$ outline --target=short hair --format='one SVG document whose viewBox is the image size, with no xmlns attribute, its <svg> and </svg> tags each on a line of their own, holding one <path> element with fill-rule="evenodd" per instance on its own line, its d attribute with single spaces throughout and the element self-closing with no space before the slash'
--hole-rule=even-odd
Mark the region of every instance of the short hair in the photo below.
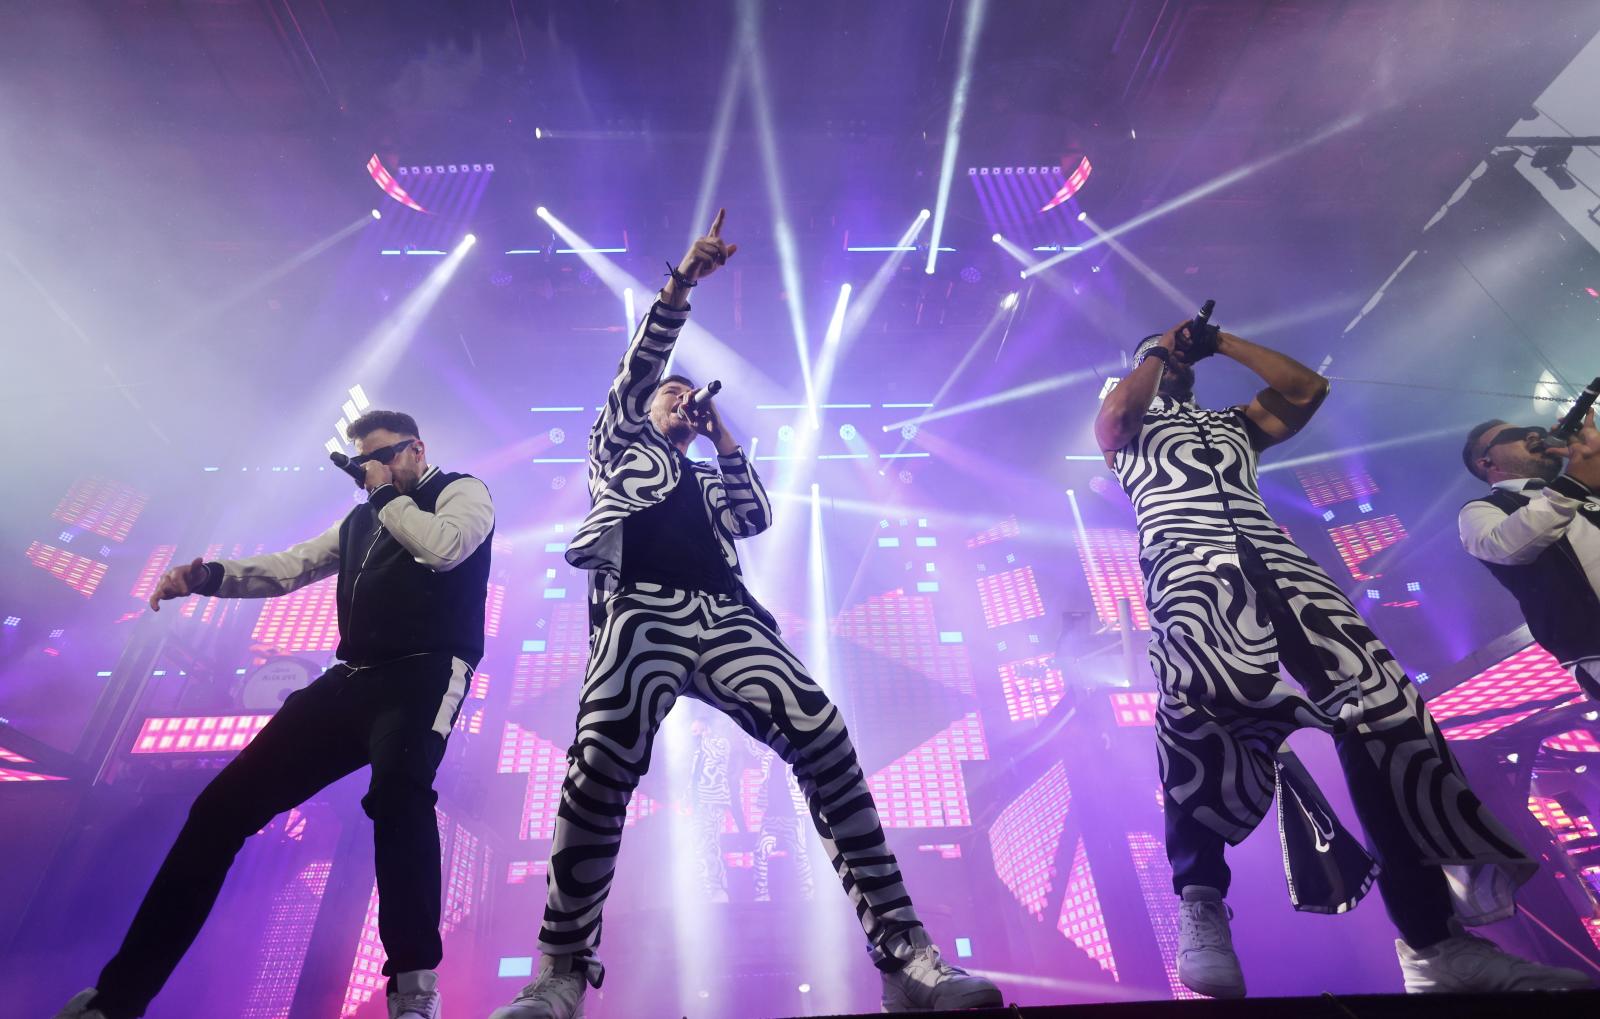
<svg viewBox="0 0 1600 1019">
<path fill-rule="evenodd" d="M 378 430 L 387 430 L 404 437 L 420 438 L 418 427 L 413 417 L 405 413 L 385 410 L 370 410 L 348 424 L 346 428 L 346 437 L 353 443 Z"/>
<path fill-rule="evenodd" d="M 1476 463 L 1477 457 L 1474 452 L 1484 434 L 1491 429 L 1507 423 L 1501 419 L 1490 419 L 1475 426 L 1468 434 L 1462 452 L 1463 461 L 1468 471 L 1481 480 L 1487 480 L 1487 474 L 1481 471 Z"/>
<path fill-rule="evenodd" d="M 656 389 L 668 383 L 675 382 L 685 385 L 692 390 L 696 388 L 695 383 L 687 377 L 680 374 L 671 374 L 663 377 L 657 384 Z"/>
</svg>

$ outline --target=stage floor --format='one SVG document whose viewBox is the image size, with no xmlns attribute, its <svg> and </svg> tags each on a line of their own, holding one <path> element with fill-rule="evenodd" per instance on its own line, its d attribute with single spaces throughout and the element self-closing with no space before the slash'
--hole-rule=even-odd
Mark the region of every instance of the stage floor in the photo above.
<svg viewBox="0 0 1600 1019">
<path fill-rule="evenodd" d="M 956 1019 L 1209 1019 L 1392 1019 L 1422 1017 L 1437 1019 L 1497 1019 L 1501 1017 L 1528 1016 L 1540 1019 L 1595 1019 L 1600 1016 L 1600 989 L 1582 992 L 1461 995 L 1368 995 L 1262 998 L 1229 1001 L 1209 1000 L 1129 1002 L 1059 1006 L 1044 1006 L 919 1013 L 923 1016 Z M 835 1016 L 828 1019 L 865 1019 L 871 1013 L 858 1016 Z"/>
</svg>

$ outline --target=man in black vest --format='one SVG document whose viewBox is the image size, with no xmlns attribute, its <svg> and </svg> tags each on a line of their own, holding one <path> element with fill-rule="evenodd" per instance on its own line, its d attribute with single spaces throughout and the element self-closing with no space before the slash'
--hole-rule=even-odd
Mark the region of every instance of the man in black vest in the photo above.
<svg viewBox="0 0 1600 1019">
<path fill-rule="evenodd" d="M 1533 637 L 1568 668 L 1588 695 L 1600 699 L 1600 496 L 1600 436 L 1591 411 L 1583 429 L 1564 447 L 1543 428 L 1515 427 L 1497 419 L 1481 423 L 1469 433 L 1462 454 L 1468 470 L 1492 486 L 1489 493 L 1464 505 L 1459 516 L 1460 537 L 1466 550 L 1481 561 L 1518 600 Z"/>
<path fill-rule="evenodd" d="M 337 573 L 338 664 L 287 700 L 249 745 L 201 792 L 116 953 L 94 987 L 73 997 L 57 1019 L 131 1019 L 142 1015 L 202 928 L 244 839 L 337 779 L 370 764 L 371 781 L 362 805 L 374 825 L 380 935 L 387 954 L 389 1019 L 438 1019 L 437 967 L 440 961 L 441 869 L 433 781 L 459 706 L 483 651 L 484 618 L 494 517 L 490 495 L 481 480 L 429 466 L 415 421 L 403 412 L 371 411 L 347 426 L 364 466 L 367 500 L 322 534 L 285 551 L 232 561 L 189 563 L 166 572 L 150 598 L 150 606 L 192 594 L 241 598 L 279 597 Z"/>
</svg>

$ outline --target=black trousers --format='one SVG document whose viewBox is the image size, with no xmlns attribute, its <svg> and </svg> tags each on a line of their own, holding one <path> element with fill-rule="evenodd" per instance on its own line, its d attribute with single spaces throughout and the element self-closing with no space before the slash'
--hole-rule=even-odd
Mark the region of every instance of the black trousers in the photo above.
<svg viewBox="0 0 1600 1019">
<path fill-rule="evenodd" d="M 1388 914 L 1405 941 L 1413 948 L 1424 948 L 1447 938 L 1454 907 L 1443 868 L 1422 862 L 1420 849 L 1408 835 L 1394 798 L 1404 792 L 1391 790 L 1359 733 L 1335 737 L 1336 747 L 1357 814 L 1381 870 L 1376 882 Z M 1226 895 L 1232 874 L 1224 859 L 1226 840 L 1169 801 L 1165 812 L 1166 842 L 1176 893 L 1191 885 L 1213 887 Z M 1250 584 L 1260 610 L 1268 615 L 1277 641 L 1280 664 L 1297 680 L 1326 673 L 1296 617 L 1258 556 L 1246 543 L 1240 543 L 1240 573 L 1225 578 L 1228 582 Z"/>
<path fill-rule="evenodd" d="M 433 781 L 470 675 L 470 667 L 446 654 L 429 654 L 358 668 L 339 663 L 303 689 L 292 694 L 259 734 L 203 789 L 139 908 L 121 947 L 101 973 L 95 1005 L 113 1019 L 141 1016 L 198 935 L 245 840 L 278 815 L 364 765 L 371 765 L 371 782 L 361 804 L 374 825 L 376 874 L 380 903 L 379 930 L 387 956 L 384 974 L 436 968 L 440 961 L 441 866 Z"/>
</svg>

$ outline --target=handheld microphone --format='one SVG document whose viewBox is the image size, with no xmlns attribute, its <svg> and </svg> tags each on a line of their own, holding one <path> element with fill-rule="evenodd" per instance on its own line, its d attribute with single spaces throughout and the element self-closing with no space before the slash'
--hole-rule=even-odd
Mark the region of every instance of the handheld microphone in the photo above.
<svg viewBox="0 0 1600 1019">
<path fill-rule="evenodd" d="M 1207 299 L 1189 325 L 1190 348 L 1183 359 L 1191 363 L 1215 354 L 1217 347 L 1217 329 L 1208 324 L 1215 305 L 1215 299 Z"/>
<path fill-rule="evenodd" d="M 366 476 L 363 467 L 355 462 L 347 455 L 337 450 L 329 453 L 329 458 L 337 468 L 351 477 L 360 485 L 365 485 Z"/>
<path fill-rule="evenodd" d="M 692 393 L 687 402 L 687 409 L 692 412 L 697 413 L 703 412 L 712 399 L 721 391 L 722 387 L 720 380 L 712 380 L 711 382 Z"/>
<path fill-rule="evenodd" d="M 1571 408 L 1551 433 L 1553 437 L 1565 441 L 1575 437 L 1583 426 L 1588 413 L 1600 395 L 1600 377 L 1596 377 L 1580 395 Z"/>
</svg>

